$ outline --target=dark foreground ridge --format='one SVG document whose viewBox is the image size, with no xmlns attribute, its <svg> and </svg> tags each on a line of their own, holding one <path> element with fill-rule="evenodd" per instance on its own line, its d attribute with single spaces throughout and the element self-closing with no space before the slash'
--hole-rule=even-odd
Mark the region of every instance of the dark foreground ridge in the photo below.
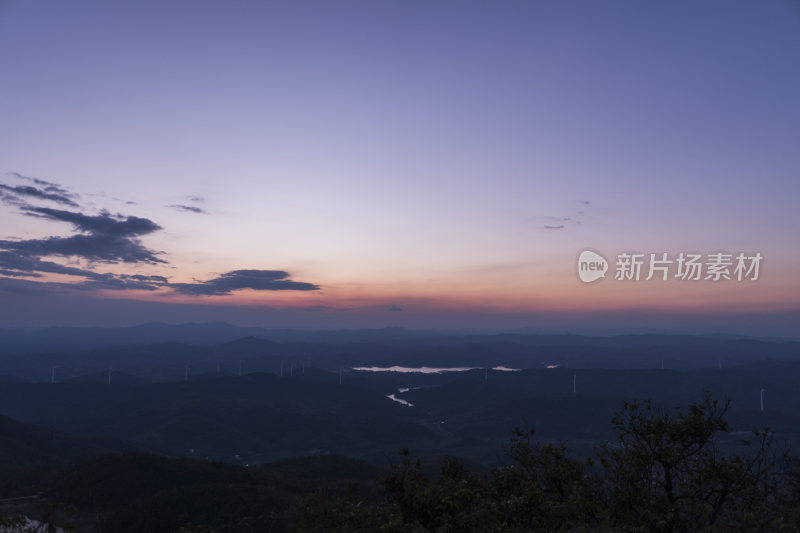
<svg viewBox="0 0 800 533">
<path fill-rule="evenodd" d="M 508 460 L 488 470 L 469 468 L 456 458 L 447 458 L 434 464 L 412 459 L 408 448 L 401 449 L 399 460 L 383 471 L 365 462 L 333 455 L 299 458 L 248 468 L 211 462 L 133 453 L 107 455 L 73 466 L 39 469 L 5 477 L 0 487 L 5 512 L 0 521 L 10 521 L 8 513 L 20 513 L 60 525 L 71 524 L 78 531 L 152 532 L 347 531 L 428 532 L 547 531 L 796 531 L 800 526 L 800 463 L 785 452 L 768 429 L 745 434 L 735 448 L 724 445 L 721 438 L 731 431 L 726 418 L 729 406 L 709 397 L 684 409 L 663 408 L 649 402 L 626 403 L 611 421 L 614 438 L 598 447 L 590 459 L 577 459 L 563 445 L 538 443 L 529 428 L 516 428 L 503 450 Z M 36 495 L 22 501 L 12 499 L 19 495 Z"/>
<path fill-rule="evenodd" d="M 77 531 L 225 531 L 738 531 L 797 530 L 797 462 L 781 450 L 800 447 L 800 346 L 797 342 L 684 336 L 444 335 L 397 330 L 329 333 L 308 339 L 241 337 L 193 343 L 168 341 L 83 348 L 56 332 L 65 343 L 46 350 L 0 354 L 0 494 L 4 513 L 74 524 Z M 354 367 L 393 366 L 464 367 L 468 370 L 432 374 L 358 371 Z M 714 404 L 706 390 L 731 403 Z"/>
</svg>

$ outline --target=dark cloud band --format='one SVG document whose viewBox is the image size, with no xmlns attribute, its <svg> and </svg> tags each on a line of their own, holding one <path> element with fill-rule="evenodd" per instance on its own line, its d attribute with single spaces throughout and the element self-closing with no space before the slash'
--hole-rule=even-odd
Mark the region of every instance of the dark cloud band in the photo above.
<svg viewBox="0 0 800 533">
<path fill-rule="evenodd" d="M 293 281 L 289 279 L 289 273 L 281 270 L 236 270 L 221 275 L 216 278 L 202 282 L 170 284 L 169 286 L 176 291 L 183 294 L 206 295 L 220 295 L 229 294 L 233 291 L 243 289 L 249 289 L 261 291 L 282 291 L 286 290 L 301 291 L 309 291 L 318 290 L 320 286 L 310 283 Z"/>
</svg>

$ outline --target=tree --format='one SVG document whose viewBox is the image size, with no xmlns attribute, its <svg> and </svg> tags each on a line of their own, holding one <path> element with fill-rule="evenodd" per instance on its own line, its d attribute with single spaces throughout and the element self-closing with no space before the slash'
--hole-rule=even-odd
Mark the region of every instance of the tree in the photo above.
<svg viewBox="0 0 800 533">
<path fill-rule="evenodd" d="M 574 529 L 578 524 L 590 522 L 596 513 L 591 487 L 587 475 L 593 465 L 592 461 L 583 462 L 568 456 L 565 444 L 535 444 L 531 440 L 535 430 L 527 428 L 514 428 L 508 454 L 515 464 L 494 470 L 492 482 L 504 524 L 523 530 L 561 531 Z"/>
<path fill-rule="evenodd" d="M 532 428 L 514 429 L 508 450 L 512 464 L 494 469 L 490 477 L 471 472 L 455 459 L 444 460 L 437 477 L 430 481 L 423 475 L 420 462 L 411 460 L 407 449 L 401 450 L 402 459 L 384 480 L 383 497 L 372 503 L 346 498 L 313 503 L 302 512 L 314 525 L 301 527 L 302 531 L 373 531 L 399 533 L 492 531 L 510 533 L 535 531 L 558 532 L 635 532 L 800 531 L 800 462 L 790 461 L 784 451 L 776 450 L 774 435 L 769 429 L 754 431 L 752 441 L 743 441 L 744 453 L 719 438 L 730 430 L 726 417 L 730 401 L 721 404 L 707 393 L 703 400 L 683 410 L 666 408 L 647 402 L 627 402 L 612 420 L 617 439 L 597 449 L 597 461 L 571 458 L 564 444 L 535 444 Z"/>
<path fill-rule="evenodd" d="M 661 532 L 713 530 L 717 528 L 758 531 L 773 524 L 775 512 L 765 512 L 765 505 L 779 501 L 778 465 L 782 458 L 773 452 L 774 434 L 768 430 L 755 432 L 756 443 L 747 454 L 722 453 L 718 441 L 718 433 L 730 431 L 726 416 L 730 401 L 721 404 L 707 393 L 703 401 L 690 405 L 685 412 L 655 406 L 651 402 L 625 403 L 623 409 L 611 420 L 618 439 L 616 443 L 607 443 L 598 453 L 602 471 L 597 481 L 598 499 L 602 501 L 606 520 L 610 525 L 636 531 L 645 530 Z"/>
<path fill-rule="evenodd" d="M 493 530 L 497 521 L 497 513 L 485 478 L 466 469 L 461 462 L 453 458 L 446 458 L 441 464 L 438 475 L 431 483 L 426 480 L 419 460 L 412 462 L 409 457 L 409 451 L 404 448 L 400 452 L 403 458 L 399 464 L 393 466 L 391 471 L 384 481 L 385 505 L 385 531 L 407 532 L 412 531 L 463 532 L 473 531 L 477 532 Z"/>
</svg>

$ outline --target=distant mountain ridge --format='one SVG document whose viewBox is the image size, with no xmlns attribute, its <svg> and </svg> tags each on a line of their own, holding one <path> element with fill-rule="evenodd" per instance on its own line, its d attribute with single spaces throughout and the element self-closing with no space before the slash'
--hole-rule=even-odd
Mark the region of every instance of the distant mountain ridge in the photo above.
<svg viewBox="0 0 800 533">
<path fill-rule="evenodd" d="M 93 349 L 132 344 L 148 344 L 171 342 L 205 345 L 226 343 L 247 337 L 252 337 L 279 342 L 308 342 L 338 344 L 374 342 L 396 344 L 424 342 L 439 344 L 450 344 L 470 340 L 477 341 L 491 339 L 530 343 L 542 345 L 576 345 L 588 343 L 599 345 L 662 345 L 666 342 L 698 344 L 735 340 L 750 340 L 760 342 L 797 342 L 799 339 L 780 339 L 709 335 L 634 334 L 605 336 L 568 334 L 545 334 L 519 330 L 506 332 L 463 330 L 414 330 L 392 326 L 376 329 L 325 330 L 272 329 L 260 327 L 241 327 L 222 322 L 177 324 L 149 323 L 126 327 L 107 328 L 91 327 L 53 327 L 34 329 L 0 329 L 0 355 L 19 355 L 53 350 L 64 351 Z"/>
<path fill-rule="evenodd" d="M 219 376 L 258 372 L 277 374 L 314 367 L 332 371 L 347 370 L 352 367 L 392 366 L 541 368 L 547 366 L 591 368 L 664 368 L 682 369 L 739 365 L 767 359 L 800 359 L 800 341 L 791 341 L 683 335 L 623 335 L 602 337 L 573 335 L 535 335 L 515 333 L 457 335 L 444 332 L 416 331 L 393 328 L 370 330 L 301 332 L 239 328 L 225 324 L 186 324 L 178 326 L 148 324 L 130 328 L 55 328 L 34 331 L 0 330 L 0 382 L 13 380 L 58 382 L 74 380 L 103 381 L 102 374 L 111 369 L 127 382 L 179 381 L 204 376 Z"/>
</svg>

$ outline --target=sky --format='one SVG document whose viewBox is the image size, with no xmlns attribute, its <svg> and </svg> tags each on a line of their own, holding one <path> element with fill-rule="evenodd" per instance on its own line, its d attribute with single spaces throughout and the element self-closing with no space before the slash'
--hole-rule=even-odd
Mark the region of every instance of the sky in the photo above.
<svg viewBox="0 0 800 533">
<path fill-rule="evenodd" d="M 0 0 L 0 327 L 117 326 L 149 322 L 225 321 L 245 325 L 320 329 L 388 326 L 581 332 L 678 331 L 800 337 L 799 241 L 800 219 L 800 4 L 792 1 L 438 1 L 136 2 Z M 595 250 L 607 263 L 606 277 L 582 283 L 577 258 L 583 250 Z M 620 254 L 645 254 L 642 279 L 616 279 Z M 699 254 L 705 270 L 697 281 L 676 277 L 680 252 Z M 729 279 L 705 279 L 713 253 L 730 254 Z M 651 253 L 672 261 L 667 277 L 645 280 Z M 737 255 L 760 257 L 758 275 L 736 279 Z"/>
</svg>

